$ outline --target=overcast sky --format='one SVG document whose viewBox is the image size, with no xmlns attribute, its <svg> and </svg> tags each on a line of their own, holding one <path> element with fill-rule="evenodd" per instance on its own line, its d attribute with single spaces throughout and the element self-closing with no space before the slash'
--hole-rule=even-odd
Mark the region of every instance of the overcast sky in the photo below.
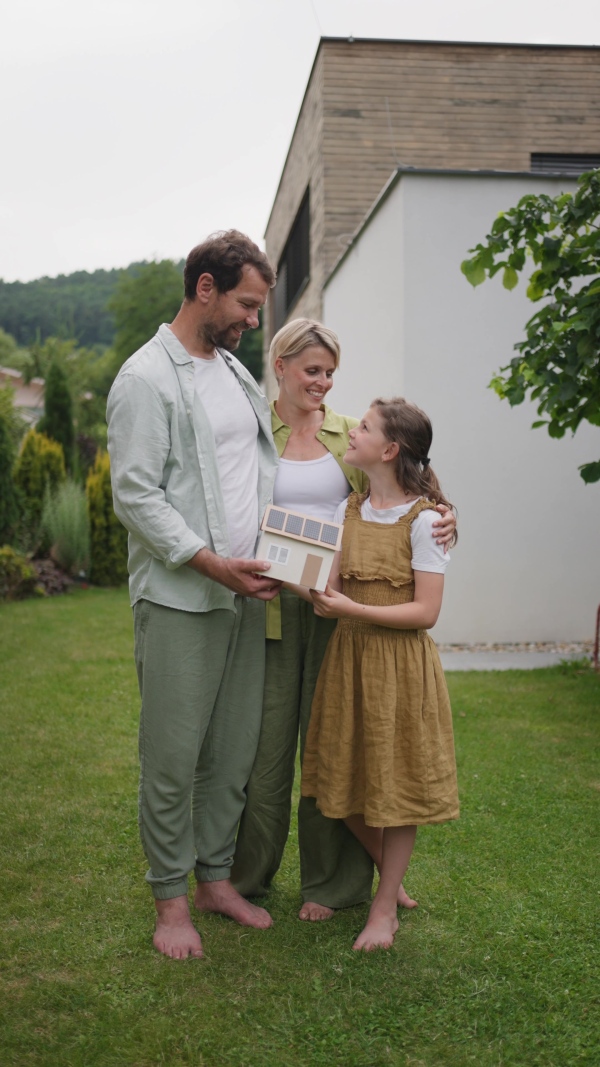
<svg viewBox="0 0 600 1067">
<path fill-rule="evenodd" d="M 600 44 L 600 2 L 584 0 L 568 5 L 560 0 L 160 0 L 20 0 L 4 7 L 0 43 L 1 154 L 0 183 L 0 277 L 7 281 L 129 264 L 133 260 L 182 256 L 212 230 L 235 226 L 261 241 L 320 35 L 515 42 Z"/>
</svg>

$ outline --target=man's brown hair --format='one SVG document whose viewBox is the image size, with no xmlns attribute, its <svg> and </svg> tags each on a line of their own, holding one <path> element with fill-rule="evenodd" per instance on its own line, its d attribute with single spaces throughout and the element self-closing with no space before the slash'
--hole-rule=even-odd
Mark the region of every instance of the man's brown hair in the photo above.
<svg viewBox="0 0 600 1067">
<path fill-rule="evenodd" d="M 184 270 L 184 285 L 185 299 L 195 300 L 198 278 L 205 273 L 211 274 L 218 292 L 224 293 L 236 288 L 242 279 L 243 269 L 245 265 L 254 266 L 271 289 L 275 284 L 276 274 L 267 257 L 249 237 L 239 231 L 234 229 L 226 231 L 220 231 L 211 235 L 203 242 L 192 249 L 187 258 Z"/>
</svg>

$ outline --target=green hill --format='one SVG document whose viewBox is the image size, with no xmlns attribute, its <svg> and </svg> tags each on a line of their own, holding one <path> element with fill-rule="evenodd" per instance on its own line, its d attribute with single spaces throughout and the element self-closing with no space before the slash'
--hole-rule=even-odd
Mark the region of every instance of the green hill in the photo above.
<svg viewBox="0 0 600 1067">
<path fill-rule="evenodd" d="M 45 277 L 28 282 L 6 282 L 0 279 L 0 327 L 13 336 L 19 345 L 26 346 L 38 339 L 44 341 L 47 337 L 72 338 L 84 347 L 112 345 L 115 329 L 114 319 L 107 305 L 122 274 L 135 274 L 142 264 L 134 263 L 123 269 L 81 271 L 53 278 Z"/>
</svg>

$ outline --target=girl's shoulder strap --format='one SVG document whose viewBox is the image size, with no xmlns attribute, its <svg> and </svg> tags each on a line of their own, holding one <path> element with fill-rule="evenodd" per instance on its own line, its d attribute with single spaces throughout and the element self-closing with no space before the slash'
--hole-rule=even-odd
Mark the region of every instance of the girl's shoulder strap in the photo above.
<svg viewBox="0 0 600 1067">
<path fill-rule="evenodd" d="M 349 517 L 360 517 L 361 506 L 367 494 L 365 493 L 359 493 L 355 491 L 351 493 L 348 498 L 345 516 L 346 521 Z"/>
<path fill-rule="evenodd" d="M 433 502 L 425 498 L 421 498 L 415 502 L 407 514 L 401 517 L 398 521 L 396 525 L 406 525 L 410 526 L 420 513 L 425 510 L 435 510 L 436 506 Z"/>
</svg>

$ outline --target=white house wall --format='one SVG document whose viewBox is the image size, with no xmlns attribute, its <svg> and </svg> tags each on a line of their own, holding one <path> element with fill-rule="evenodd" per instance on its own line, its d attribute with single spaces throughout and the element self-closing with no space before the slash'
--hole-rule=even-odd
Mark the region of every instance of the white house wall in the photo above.
<svg viewBox="0 0 600 1067">
<path fill-rule="evenodd" d="M 498 212 L 514 205 L 526 192 L 557 192 L 575 187 L 573 181 L 478 175 L 404 175 L 361 234 L 357 242 L 324 290 L 324 322 L 340 334 L 343 358 L 331 396 L 332 407 L 347 414 L 360 414 L 374 395 L 402 394 L 426 409 L 433 422 L 432 463 L 448 496 L 458 506 L 460 539 L 448 571 L 444 607 L 433 636 L 443 642 L 559 641 L 588 639 L 592 635 L 600 594 L 600 486 L 585 486 L 576 469 L 581 463 L 600 458 L 600 429 L 583 426 L 574 438 L 550 439 L 544 429 L 531 430 L 537 412 L 529 402 L 513 409 L 486 387 L 493 373 L 513 357 L 513 344 L 524 336 L 524 325 L 535 309 L 526 297 L 524 280 L 511 293 L 502 288 L 500 275 L 473 291 L 458 269 L 469 248 L 483 240 Z"/>
</svg>

